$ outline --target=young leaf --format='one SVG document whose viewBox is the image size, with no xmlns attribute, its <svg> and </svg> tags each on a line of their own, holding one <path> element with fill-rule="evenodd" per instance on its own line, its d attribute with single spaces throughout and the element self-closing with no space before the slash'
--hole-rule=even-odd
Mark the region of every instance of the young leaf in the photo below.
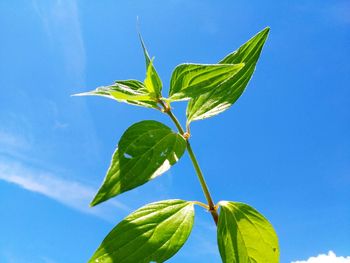
<svg viewBox="0 0 350 263">
<path fill-rule="evenodd" d="M 242 46 L 236 51 L 230 54 L 218 63 L 223 64 L 233 64 L 244 63 L 245 65 L 240 71 L 225 82 L 221 86 L 206 93 L 190 101 L 187 108 L 187 115 L 188 123 L 195 120 L 205 119 L 218 114 L 229 108 L 242 94 L 251 78 L 260 55 L 261 51 L 269 33 L 269 28 L 265 28 Z"/>
<path fill-rule="evenodd" d="M 136 262 L 140 263 L 159 262 L 163 262 L 170 258 L 183 246 L 191 232 L 194 220 L 194 210 L 193 203 L 180 200 L 166 200 L 159 202 L 149 204 L 137 210 L 128 216 L 115 227 L 107 236 L 89 261 L 89 263 L 110 263 L 114 262 L 123 263 L 132 263 Z"/>
<path fill-rule="evenodd" d="M 117 101 L 145 107 L 154 108 L 159 108 L 156 101 L 150 94 L 147 89 L 142 82 L 135 80 L 126 80 L 124 81 L 116 81 L 113 85 L 100 87 L 93 91 L 76 94 L 74 96 L 87 96 L 92 95 L 97 96 L 101 96 L 117 100 Z"/>
<path fill-rule="evenodd" d="M 157 76 L 159 76 L 154 74 L 156 73 L 153 67 L 153 60 L 151 60 L 148 66 L 146 74 L 146 77 L 144 81 L 144 84 L 147 89 L 149 93 L 153 98 L 157 99 L 161 97 L 161 86 L 159 90 L 159 87 L 157 83 Z"/>
<path fill-rule="evenodd" d="M 278 263 L 279 259 L 278 238 L 271 224 L 257 211 L 253 208 L 245 204 L 236 202 L 221 201 L 219 203 L 220 207 L 221 205 L 217 231 L 219 249 L 223 263 L 248 263 L 252 262 L 267 263 Z"/>
<path fill-rule="evenodd" d="M 182 157 L 186 147 L 186 140 L 179 134 L 174 132 L 168 127 L 160 122 L 148 120 L 149 121 L 142 121 L 133 125 L 126 130 L 118 144 L 118 147 L 113 156 L 109 169 L 102 185 L 91 204 L 92 207 L 119 194 L 137 187 L 158 176 L 166 171 Z"/>
<path fill-rule="evenodd" d="M 172 75 L 171 79 L 169 96 L 170 96 L 169 100 L 182 100 L 186 99 L 195 98 L 202 94 L 211 90 L 217 88 L 227 80 L 234 76 L 238 72 L 239 72 L 244 65 L 243 63 L 235 64 L 229 63 L 231 64 L 214 64 L 210 65 L 202 64 L 182 64 L 176 67 Z"/>
<path fill-rule="evenodd" d="M 153 62 L 150 58 L 148 52 L 146 48 L 143 40 L 141 34 L 139 34 L 140 41 L 141 43 L 145 58 L 146 66 L 146 78 L 144 82 L 147 89 L 150 93 L 154 95 L 155 98 L 161 98 L 162 83 L 160 78 L 154 66 L 153 67 Z"/>
</svg>

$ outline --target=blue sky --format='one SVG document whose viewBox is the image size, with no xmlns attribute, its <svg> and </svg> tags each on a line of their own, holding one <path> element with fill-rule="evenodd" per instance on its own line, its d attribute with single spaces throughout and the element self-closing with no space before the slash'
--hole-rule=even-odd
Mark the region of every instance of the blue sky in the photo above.
<svg viewBox="0 0 350 263">
<path fill-rule="evenodd" d="M 156 111 L 117 103 L 111 100 L 89 97 L 71 98 L 70 94 L 90 90 L 118 79 L 144 79 L 144 61 L 136 30 L 136 19 L 138 15 L 145 41 L 165 86 L 165 95 L 173 67 L 182 62 L 214 63 L 238 47 L 264 27 L 271 26 L 271 32 L 254 76 L 242 98 L 229 110 L 213 118 L 192 123 L 192 143 L 215 200 L 242 201 L 255 207 L 271 221 L 280 237 L 281 263 L 302 260 L 332 251 L 339 256 L 350 256 L 350 90 L 350 29 L 350 3 L 346 1 L 189 1 L 178 0 L 160 1 L 100 1 L 39 0 L 24 1 L 0 1 L 0 200 L 0 263 L 68 263 L 85 262 L 112 227 L 131 211 L 149 202 L 173 198 L 205 201 L 187 155 L 166 174 L 139 188 L 123 194 L 99 207 L 89 209 L 88 204 L 101 182 L 116 144 L 126 128 L 142 119 L 156 119 L 171 125 L 167 118 Z M 215 229 L 210 214 L 197 208 L 195 227 L 186 245 L 170 262 L 220 262 L 216 244 Z M 173 104 L 176 114 L 184 121 L 184 103 Z"/>
</svg>

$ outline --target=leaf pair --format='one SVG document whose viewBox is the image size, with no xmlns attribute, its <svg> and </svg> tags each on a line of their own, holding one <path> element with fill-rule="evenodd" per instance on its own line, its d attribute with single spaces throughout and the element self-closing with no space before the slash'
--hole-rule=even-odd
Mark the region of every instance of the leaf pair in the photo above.
<svg viewBox="0 0 350 263">
<path fill-rule="evenodd" d="M 190 235 L 194 221 L 194 203 L 181 200 L 166 200 L 147 205 L 137 210 L 128 216 L 113 229 L 106 237 L 89 262 L 110 263 L 114 262 L 123 263 L 131 263 L 138 262 L 142 263 L 155 262 L 164 262 L 175 254 L 184 244 Z M 267 263 L 274 263 L 278 262 L 279 253 L 277 237 L 271 225 L 261 214 L 251 207 L 242 203 L 221 201 L 219 204 L 221 208 L 217 231 L 218 233 L 218 243 L 221 256 L 224 263 L 248 263 L 252 262 Z"/>
<path fill-rule="evenodd" d="M 90 95 L 97 96 L 102 96 L 113 99 L 117 100 L 117 101 L 144 107 L 160 109 L 157 104 L 161 97 L 162 83 L 158 74 L 154 66 L 153 67 L 153 62 L 150 58 L 143 41 L 141 35 L 139 35 L 142 46 L 145 58 L 146 66 L 146 77 L 143 83 L 137 80 L 125 80 L 117 81 L 112 85 L 100 87 L 92 91 L 83 93 L 75 94 L 75 96 L 86 96 Z"/>
<path fill-rule="evenodd" d="M 182 64 L 176 67 L 171 77 L 169 97 L 168 101 L 190 100 L 186 112 L 188 123 L 197 120 L 208 118 L 216 115 L 226 110 L 241 96 L 254 72 L 256 65 L 269 32 L 269 28 L 265 28 L 235 51 L 228 55 L 217 64 Z M 143 83 L 139 81 L 135 80 L 118 81 L 114 84 L 109 86 L 101 87 L 93 91 L 77 94 L 78 95 L 95 95 L 108 97 L 119 101 L 140 106 L 160 109 L 157 104 L 162 97 L 162 83 L 158 74 L 153 65 L 153 62 L 149 56 L 141 36 L 140 39 L 144 53 L 146 64 L 146 78 Z"/>
</svg>

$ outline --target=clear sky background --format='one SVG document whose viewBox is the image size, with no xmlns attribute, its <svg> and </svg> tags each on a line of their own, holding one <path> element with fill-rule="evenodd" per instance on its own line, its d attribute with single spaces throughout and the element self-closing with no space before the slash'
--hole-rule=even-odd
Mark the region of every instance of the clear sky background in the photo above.
<svg viewBox="0 0 350 263">
<path fill-rule="evenodd" d="M 0 0 L 0 254 L 0 263 L 85 263 L 112 227 L 131 211 L 149 202 L 173 198 L 205 201 L 187 154 L 166 174 L 139 188 L 121 195 L 96 208 L 89 208 L 88 204 L 101 182 L 120 136 L 132 124 L 144 119 L 159 120 L 171 125 L 165 116 L 154 110 L 131 106 L 102 98 L 69 96 L 74 93 L 91 90 L 98 86 L 110 84 L 115 80 L 134 78 L 143 80 L 145 75 L 143 54 L 137 37 L 136 20 L 138 15 L 145 41 L 165 86 L 166 96 L 172 69 L 181 62 L 214 63 L 238 47 L 267 25 L 272 29 L 252 80 L 240 100 L 229 110 L 213 118 L 192 123 L 192 143 L 215 200 L 242 201 L 255 207 L 271 221 L 279 235 L 282 263 L 305 259 L 332 251 L 338 256 L 350 257 L 350 1 L 216 1 L 202 0 L 134 1 Z M 183 248 L 170 262 L 220 262 L 216 241 L 215 228 L 209 214 L 199 208 L 196 212 L 196 222 L 191 236 Z M 172 105 L 183 123 L 185 107 L 182 102 Z"/>
</svg>

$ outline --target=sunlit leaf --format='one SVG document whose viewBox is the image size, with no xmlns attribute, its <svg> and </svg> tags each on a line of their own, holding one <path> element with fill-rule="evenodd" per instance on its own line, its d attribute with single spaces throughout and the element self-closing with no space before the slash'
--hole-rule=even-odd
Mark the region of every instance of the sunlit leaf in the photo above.
<svg viewBox="0 0 350 263">
<path fill-rule="evenodd" d="M 220 207 L 221 205 L 217 231 L 219 249 L 222 260 L 225 263 L 250 263 L 254 262 L 261 263 L 279 263 L 279 257 L 278 238 L 271 224 L 257 211 L 253 208 L 245 204 L 236 202 L 221 201 L 219 203 Z"/>
<path fill-rule="evenodd" d="M 123 81 L 116 81 L 113 85 L 100 87 L 92 91 L 76 94 L 74 96 L 101 96 L 116 100 L 118 101 L 140 106 L 154 108 L 159 108 L 155 99 L 150 94 L 147 89 L 142 82 L 135 80 L 127 80 Z"/>
<path fill-rule="evenodd" d="M 172 75 L 171 80 L 169 96 L 169 100 L 182 100 L 186 99 L 195 98 L 204 93 L 217 88 L 240 71 L 244 65 L 242 62 L 238 64 L 215 64 L 211 65 L 203 64 L 182 64 L 176 67 Z"/>
<path fill-rule="evenodd" d="M 233 64 L 244 63 L 245 65 L 240 71 L 225 82 L 221 86 L 206 93 L 190 101 L 187 108 L 187 116 L 188 122 L 195 120 L 205 119 L 218 114 L 226 110 L 241 96 L 253 74 L 262 49 L 269 33 L 269 27 L 260 32 L 255 36 L 243 45 L 236 51 L 226 56 L 223 60 L 218 63 L 223 64 Z"/>
<path fill-rule="evenodd" d="M 153 64 L 153 60 L 151 60 L 142 38 L 141 34 L 139 34 L 140 41 L 143 49 L 146 65 L 146 78 L 144 82 L 146 87 L 150 94 L 151 94 L 156 98 L 161 98 L 162 83 L 160 78 Z"/>
<path fill-rule="evenodd" d="M 180 159 L 183 154 L 186 147 L 186 140 L 179 134 L 174 132 L 167 126 L 158 121 L 142 121 L 133 125 L 126 130 L 118 144 L 118 148 L 113 155 L 111 163 L 104 181 L 97 194 L 91 204 L 93 206 L 107 200 L 112 197 L 141 185 L 165 172 Z"/>
<path fill-rule="evenodd" d="M 135 263 L 164 262 L 175 254 L 183 246 L 191 232 L 194 220 L 194 210 L 193 203 L 180 200 L 166 200 L 164 201 L 149 204 L 137 210 L 128 216 L 115 227 L 107 236 L 89 261 L 89 263 Z"/>
</svg>

